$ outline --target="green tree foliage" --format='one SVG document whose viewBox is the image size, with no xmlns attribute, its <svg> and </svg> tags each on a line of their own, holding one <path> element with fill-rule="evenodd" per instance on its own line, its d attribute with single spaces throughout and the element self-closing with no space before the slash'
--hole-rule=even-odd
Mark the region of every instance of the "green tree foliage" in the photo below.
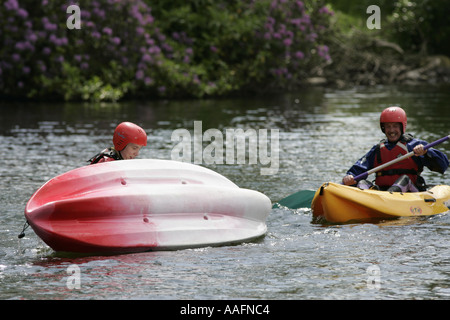
<svg viewBox="0 0 450 320">
<path fill-rule="evenodd" d="M 357 1 L 351 0 L 328 0 L 334 10 L 342 12 L 361 22 L 360 26 L 364 26 L 367 18 L 366 9 L 371 5 L 376 5 L 380 7 L 381 11 L 382 28 L 381 33 L 386 39 L 397 42 L 405 51 L 427 54 L 441 54 L 450 55 L 450 25 L 448 22 L 448 17 L 450 5 L 450 0 L 398 0 L 394 1 L 390 0 L 361 0 Z"/>
<path fill-rule="evenodd" d="M 450 55 L 450 27 L 448 21 L 448 17 L 450 10 L 450 0 L 424 0 L 418 1 L 400 0 L 395 2 L 393 11 L 389 18 L 389 21 L 393 28 L 392 38 L 397 41 L 407 50 L 419 51 L 423 54 L 443 54 Z"/>
</svg>

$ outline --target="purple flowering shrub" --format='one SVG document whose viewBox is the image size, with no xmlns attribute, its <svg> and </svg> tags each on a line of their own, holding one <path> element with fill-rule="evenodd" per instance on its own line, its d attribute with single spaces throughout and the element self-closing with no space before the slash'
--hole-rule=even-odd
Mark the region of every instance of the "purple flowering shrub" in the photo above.
<svg viewBox="0 0 450 320">
<path fill-rule="evenodd" d="M 0 9 L 1 47 L 0 76 L 0 89 L 3 94 L 14 96 L 43 97 L 52 97 L 70 99 L 116 100 L 123 96 L 127 91 L 140 86 L 152 85 L 154 73 L 148 71 L 163 58 L 158 39 L 164 36 L 154 26 L 154 19 L 151 14 L 151 9 L 141 0 L 120 1 L 116 0 L 100 0 L 84 2 L 79 6 L 81 10 L 81 29 L 68 29 L 66 22 L 70 14 L 66 13 L 67 7 L 76 2 L 60 1 L 7 0 Z"/>
<path fill-rule="evenodd" d="M 298 84 L 306 77 L 315 75 L 313 68 L 331 63 L 331 59 L 328 46 L 326 45 L 327 39 L 330 35 L 330 17 L 334 13 L 325 6 L 324 1 L 313 1 L 269 0 L 268 13 L 263 26 L 256 34 L 260 40 L 262 48 L 267 48 L 267 52 L 261 51 L 259 57 L 262 61 L 260 68 L 264 68 L 267 75 L 271 77 L 277 87 L 285 89 Z"/>
<path fill-rule="evenodd" d="M 95 0 L 91 1 L 5 0 L 0 6 L 0 96 L 74 100 L 117 100 L 125 96 L 135 97 L 214 96 L 261 87 L 286 88 L 301 83 L 302 79 L 311 74 L 313 67 L 330 60 L 326 39 L 331 12 L 319 1 L 258 0 L 228 1 L 199 0 L 195 1 Z M 81 10 L 81 29 L 69 29 L 65 23 L 71 14 L 65 11 L 70 4 L 76 4 Z"/>
</svg>

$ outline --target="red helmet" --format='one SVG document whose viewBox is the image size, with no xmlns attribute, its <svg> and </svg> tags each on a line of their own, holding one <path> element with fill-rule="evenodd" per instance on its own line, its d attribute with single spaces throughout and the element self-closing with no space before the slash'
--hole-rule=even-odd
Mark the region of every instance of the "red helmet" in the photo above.
<svg viewBox="0 0 450 320">
<path fill-rule="evenodd" d="M 113 139 L 114 148 L 118 151 L 122 150 L 130 143 L 134 143 L 143 146 L 147 146 L 147 136 L 144 130 L 140 127 L 133 123 L 129 122 L 121 122 L 116 128 L 114 132 Z"/>
<path fill-rule="evenodd" d="M 385 132 L 384 127 L 384 123 L 392 122 L 397 123 L 401 123 L 402 125 L 402 133 L 405 133 L 407 122 L 407 117 L 405 112 L 402 108 L 394 106 L 386 108 L 381 114 L 380 117 L 380 126 L 383 133 Z"/>
</svg>

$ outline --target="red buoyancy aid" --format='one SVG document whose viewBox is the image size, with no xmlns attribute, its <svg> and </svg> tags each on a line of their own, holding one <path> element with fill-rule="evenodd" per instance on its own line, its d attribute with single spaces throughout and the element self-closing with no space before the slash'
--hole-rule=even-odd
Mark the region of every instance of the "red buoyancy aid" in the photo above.
<svg viewBox="0 0 450 320">
<path fill-rule="evenodd" d="M 387 187 L 392 186 L 401 175 L 406 174 L 410 177 L 411 181 L 415 184 L 417 183 L 418 175 L 420 174 L 418 164 L 410 157 L 394 164 L 376 173 L 376 178 L 375 183 L 381 187 Z M 398 141 L 394 148 L 390 150 L 385 146 L 384 142 L 381 142 L 376 152 L 374 163 L 374 168 L 380 165 L 395 159 L 408 153 L 408 151 L 406 143 L 402 141 Z"/>
</svg>

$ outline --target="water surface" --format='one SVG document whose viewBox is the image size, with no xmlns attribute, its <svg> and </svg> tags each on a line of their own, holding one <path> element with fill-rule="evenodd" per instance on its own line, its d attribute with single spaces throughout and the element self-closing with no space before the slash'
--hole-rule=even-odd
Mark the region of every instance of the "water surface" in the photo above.
<svg viewBox="0 0 450 320">
<path fill-rule="evenodd" d="M 203 131 L 212 128 L 225 132 L 226 128 L 278 129 L 280 138 L 279 169 L 275 175 L 260 175 L 261 163 L 205 165 L 229 178 L 241 187 L 254 189 L 264 193 L 274 202 L 301 189 L 317 189 L 323 182 L 340 180 L 350 166 L 383 137 L 378 122 L 380 111 L 393 104 L 403 106 L 408 114 L 408 131 L 420 138 L 430 142 L 448 134 L 450 91 L 448 87 L 376 87 L 345 90 L 310 89 L 283 95 L 214 100 L 162 101 L 143 101 L 112 104 L 2 104 L 0 126 L 3 154 L 0 160 L 2 219 L 0 230 L 0 299 L 329 299 L 450 299 L 450 215 L 395 220 L 372 224 L 325 225 L 313 223 L 310 210 L 273 209 L 267 221 L 268 234 L 258 241 L 231 246 L 107 256 L 85 256 L 55 253 L 38 238 L 30 228 L 22 240 L 17 238 L 24 222 L 23 211 L 27 201 L 36 189 L 54 176 L 86 164 L 86 160 L 111 143 L 112 132 L 117 123 L 127 120 L 140 124 L 149 134 L 149 145 L 141 151 L 140 158 L 170 159 L 174 143 L 170 138 L 175 129 L 184 128 L 193 131 L 195 121 L 202 121 Z M 429 184 L 450 184 L 450 176 L 433 173 L 426 169 L 423 175 Z M 80 288 L 70 289 L 68 270 L 74 265 L 80 268 Z M 438 147 L 450 156 L 450 143 Z M 375 276 L 369 270 L 379 270 Z"/>
</svg>

